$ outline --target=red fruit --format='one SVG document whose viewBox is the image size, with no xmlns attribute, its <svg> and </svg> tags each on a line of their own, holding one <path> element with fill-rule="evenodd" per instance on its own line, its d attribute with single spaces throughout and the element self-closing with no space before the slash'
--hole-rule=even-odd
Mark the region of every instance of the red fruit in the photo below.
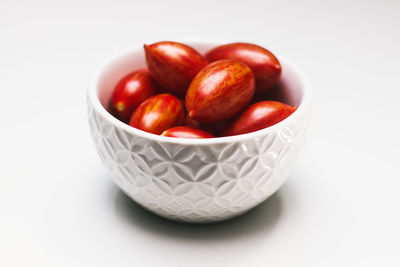
<svg viewBox="0 0 400 267">
<path fill-rule="evenodd" d="M 190 117 L 197 121 L 210 123 L 225 120 L 231 118 L 238 112 L 249 104 L 254 93 L 254 77 L 249 67 L 241 62 L 233 60 L 221 60 L 210 64 L 201 70 L 196 76 L 191 83 L 186 96 L 185 104 Z"/>
<path fill-rule="evenodd" d="M 151 73 L 157 82 L 169 91 L 181 97 L 184 97 L 191 81 L 202 68 L 209 63 L 195 50 L 189 46 L 181 43 L 164 41 L 163 42 L 159 42 L 149 45 L 144 45 L 146 57 L 147 65 Z"/>
<path fill-rule="evenodd" d="M 252 132 L 266 128 L 275 124 L 283 120 L 293 113 L 296 109 L 296 108 L 277 101 L 263 101 L 251 105 L 232 123 L 226 128 L 222 134 L 224 136 L 229 136 L 243 134 Z"/>
<path fill-rule="evenodd" d="M 184 119 L 184 109 L 180 101 L 175 96 L 168 94 L 160 94 L 149 98 L 142 103 L 133 113 L 129 124 L 134 127 L 150 133 L 159 134 L 168 129 L 178 125 L 182 124 Z"/>
<path fill-rule="evenodd" d="M 214 136 L 209 133 L 192 127 L 184 126 L 179 126 L 181 127 L 177 127 L 171 128 L 165 131 L 161 134 L 163 136 L 181 138 L 189 138 L 193 139 L 202 138 L 213 138 Z"/>
<path fill-rule="evenodd" d="M 277 82 L 281 73 L 281 66 L 277 58 L 269 51 L 262 47 L 253 44 L 245 43 L 231 43 L 225 45 L 219 46 L 208 52 L 205 56 L 206 59 L 211 62 L 223 59 L 233 59 L 242 61 L 252 69 L 256 82 L 256 93 L 265 92 Z"/>
<path fill-rule="evenodd" d="M 130 73 L 121 79 L 115 87 L 112 97 L 112 107 L 115 114 L 119 119 L 125 122 L 129 122 L 132 114 L 137 107 L 145 100 L 150 97 L 159 93 L 160 89 L 157 84 L 153 81 L 151 76 L 148 70 L 138 70 Z"/>
<path fill-rule="evenodd" d="M 202 130 L 210 133 L 214 135 L 215 136 L 219 136 L 219 135 L 226 126 L 227 125 L 227 121 L 223 121 L 215 123 L 201 123 L 193 119 L 188 116 L 186 116 L 185 121 L 185 125 L 188 126 Z"/>
</svg>

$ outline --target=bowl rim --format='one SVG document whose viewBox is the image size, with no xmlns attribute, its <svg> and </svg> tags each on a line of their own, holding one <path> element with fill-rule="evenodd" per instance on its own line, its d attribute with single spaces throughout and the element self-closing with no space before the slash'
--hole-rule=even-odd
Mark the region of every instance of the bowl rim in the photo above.
<svg viewBox="0 0 400 267">
<path fill-rule="evenodd" d="M 104 73 L 108 67 L 131 54 L 135 51 L 142 49 L 142 46 L 137 46 L 124 50 L 106 60 L 94 73 L 91 79 L 87 92 L 87 100 L 91 105 L 94 110 L 115 127 L 121 129 L 129 134 L 138 136 L 150 140 L 158 142 L 185 145 L 201 145 L 220 144 L 233 143 L 256 138 L 274 131 L 277 129 L 285 126 L 304 113 L 311 100 L 311 94 L 308 81 L 302 71 L 298 69 L 295 65 L 285 58 L 280 56 L 276 56 L 286 67 L 288 66 L 299 78 L 303 94 L 301 101 L 295 112 L 283 120 L 269 127 L 253 132 L 239 135 L 223 137 L 196 139 L 167 137 L 146 132 L 128 125 L 116 118 L 104 108 L 100 101 L 97 93 L 98 85 L 100 78 Z M 230 43 L 230 41 L 192 41 L 188 42 L 184 42 L 190 45 L 197 45 L 201 44 L 210 45 L 218 45 L 226 43 Z"/>
</svg>

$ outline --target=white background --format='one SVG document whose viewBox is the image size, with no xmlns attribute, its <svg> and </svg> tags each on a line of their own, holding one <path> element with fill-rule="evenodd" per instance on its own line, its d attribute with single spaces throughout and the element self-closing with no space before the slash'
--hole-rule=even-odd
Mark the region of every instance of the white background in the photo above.
<svg viewBox="0 0 400 267">
<path fill-rule="evenodd" d="M 400 2 L 396 0 L 374 1 L 195 1 L 28 1 L 0 0 L 0 165 L 0 266 L 272 266 L 400 266 L 400 174 L 399 170 L 400 132 L 399 106 L 400 98 Z M 164 220 L 141 209 L 127 198 L 112 184 L 91 143 L 87 124 L 85 96 L 87 85 L 91 75 L 105 59 L 123 49 L 165 39 L 174 40 L 224 39 L 258 43 L 296 63 L 307 75 L 313 90 L 313 126 L 308 144 L 288 182 L 270 199 L 249 213 L 234 220 L 214 225 L 184 225 Z"/>
</svg>

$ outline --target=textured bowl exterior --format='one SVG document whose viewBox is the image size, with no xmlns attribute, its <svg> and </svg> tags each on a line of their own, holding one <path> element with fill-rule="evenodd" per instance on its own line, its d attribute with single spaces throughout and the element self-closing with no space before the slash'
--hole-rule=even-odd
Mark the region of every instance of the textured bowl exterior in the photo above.
<svg viewBox="0 0 400 267">
<path fill-rule="evenodd" d="M 259 137 L 237 142 L 206 145 L 186 145 L 164 142 L 159 142 L 133 135 L 112 125 L 90 106 L 89 111 L 89 118 L 91 131 L 99 156 L 108 169 L 114 182 L 129 196 L 138 203 L 149 210 L 159 215 L 175 220 L 191 222 L 209 222 L 227 219 L 243 213 L 260 203 L 270 196 L 285 182 L 304 143 L 306 136 L 308 121 L 308 114 L 304 114 L 291 123 Z"/>
<path fill-rule="evenodd" d="M 173 220 L 189 222 L 210 222 L 224 220 L 241 214 L 256 206 L 274 193 L 286 181 L 305 142 L 310 118 L 310 107 L 308 101 L 287 119 L 269 128 L 253 133 L 240 136 L 197 140 L 186 140 L 181 142 L 176 138 L 161 137 L 130 128 L 115 119 L 99 106 L 89 92 L 88 109 L 90 130 L 100 158 L 107 168 L 113 180 L 126 194 L 143 207 L 159 215 Z"/>
</svg>

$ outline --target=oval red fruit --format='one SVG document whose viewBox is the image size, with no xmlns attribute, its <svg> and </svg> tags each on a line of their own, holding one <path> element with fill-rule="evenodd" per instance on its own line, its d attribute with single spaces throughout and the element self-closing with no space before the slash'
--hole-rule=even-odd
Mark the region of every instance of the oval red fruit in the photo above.
<svg viewBox="0 0 400 267">
<path fill-rule="evenodd" d="M 175 96 L 168 94 L 160 94 L 149 98 L 142 103 L 133 113 L 129 124 L 134 127 L 141 130 L 151 133 L 160 135 L 164 131 L 175 126 L 182 124 L 184 119 L 184 109 L 180 101 Z"/>
<path fill-rule="evenodd" d="M 147 65 L 151 73 L 157 82 L 163 87 L 169 91 L 181 97 L 184 97 L 191 81 L 202 68 L 209 63 L 194 49 L 184 44 L 175 42 L 163 41 L 164 42 L 159 42 L 149 45 L 144 45 Z"/>
<path fill-rule="evenodd" d="M 293 113 L 296 109 L 296 108 L 286 104 L 280 102 L 274 101 L 263 101 L 251 105 L 232 123 L 223 131 L 222 136 L 229 136 L 243 134 L 252 132 L 266 128 L 275 124 L 283 120 Z"/>
<path fill-rule="evenodd" d="M 114 113 L 121 121 L 128 122 L 132 114 L 137 107 L 145 100 L 150 97 L 159 93 L 160 89 L 156 83 L 153 80 L 148 70 L 138 70 L 130 73 L 121 79 L 115 87 L 112 96 L 112 108 Z"/>
<path fill-rule="evenodd" d="M 191 83 L 186 96 L 185 104 L 190 117 L 197 121 L 210 123 L 225 120 L 230 118 L 249 104 L 254 93 L 254 85 L 255 87 L 254 77 L 249 67 L 240 61 L 230 60 L 221 60 L 210 64 L 201 70 L 196 76 Z"/>
<path fill-rule="evenodd" d="M 184 126 L 181 126 L 177 127 L 171 128 L 165 131 L 161 134 L 162 136 L 180 138 L 188 138 L 192 139 L 205 138 L 213 138 L 214 136 L 209 133 L 192 127 Z"/>
<path fill-rule="evenodd" d="M 280 63 L 273 53 L 262 47 L 248 43 L 232 43 L 220 46 L 219 46 L 209 51 L 205 56 L 206 59 L 211 62 L 223 59 L 233 59 L 242 61 L 252 69 L 256 82 L 256 93 L 265 92 L 277 82 L 281 73 L 281 67 Z"/>
</svg>

